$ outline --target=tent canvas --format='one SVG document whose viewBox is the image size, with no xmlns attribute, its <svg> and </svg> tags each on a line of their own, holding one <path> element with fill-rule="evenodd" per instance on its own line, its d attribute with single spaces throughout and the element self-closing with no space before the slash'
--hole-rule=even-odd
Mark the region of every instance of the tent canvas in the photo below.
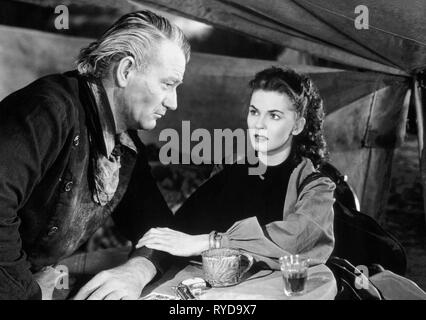
<svg viewBox="0 0 426 320">
<path fill-rule="evenodd" d="M 407 83 L 411 80 L 418 125 L 420 163 L 423 188 L 423 198 L 426 207 L 426 151 L 423 147 L 424 135 L 424 120 L 421 94 L 424 90 L 426 61 L 426 25 L 423 20 L 426 9 L 426 2 L 419 0 L 367 0 L 362 2 L 363 10 L 367 9 L 368 19 L 368 29 L 361 29 L 356 26 L 357 8 L 361 3 L 354 0 L 337 1 L 329 0 L 267 0 L 263 1 L 249 0 L 187 0 L 179 3 L 169 0 L 135 0 L 134 2 L 148 4 L 154 7 L 217 26 L 234 30 L 265 40 L 319 56 L 328 59 L 367 70 L 380 72 L 386 74 L 403 75 L 407 77 Z M 365 179 L 373 184 L 372 180 L 377 178 L 377 187 L 389 185 L 380 181 L 380 177 L 386 180 L 390 174 L 390 163 L 392 156 L 388 151 L 387 160 L 371 157 L 367 166 L 378 169 L 382 173 Z M 366 203 L 362 196 L 362 209 L 377 218 L 380 210 Z M 373 197 L 378 196 L 377 200 L 382 206 L 383 200 L 374 190 L 368 190 L 368 182 L 363 193 Z M 373 104 L 382 106 L 377 109 L 395 108 L 395 104 L 385 106 L 387 99 L 379 100 Z M 398 103 L 402 103 L 410 87 L 407 85 L 405 90 L 399 90 Z M 378 152 L 377 146 L 366 143 L 361 143 L 361 148 L 373 148 L 372 153 Z M 386 131 L 391 130 L 392 125 L 382 121 L 381 126 Z M 338 166 L 344 173 L 349 163 Z M 385 160 L 383 167 L 378 166 L 376 161 Z M 419 85 L 418 78 L 422 78 L 423 90 Z M 396 146 L 382 145 L 382 148 L 392 148 Z M 346 157 L 350 154 L 340 154 L 339 157 Z M 399 129 L 403 123 L 396 124 Z M 366 136 L 371 137 L 372 130 Z M 336 150 L 332 150 L 337 157 Z M 336 90 L 338 95 L 342 94 Z M 386 188 L 380 191 L 385 192 Z"/>
</svg>

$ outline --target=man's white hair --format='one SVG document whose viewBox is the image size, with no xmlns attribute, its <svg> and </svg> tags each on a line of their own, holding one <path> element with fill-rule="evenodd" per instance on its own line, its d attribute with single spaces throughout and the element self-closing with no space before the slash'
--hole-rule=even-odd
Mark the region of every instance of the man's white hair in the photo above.
<svg viewBox="0 0 426 320">
<path fill-rule="evenodd" d="M 190 56 L 190 46 L 185 36 L 181 30 L 166 19 L 148 10 L 144 10 L 131 13 L 124 15 L 105 32 L 100 38 L 81 50 L 77 62 L 77 70 L 82 75 L 98 78 L 103 77 L 109 70 L 112 64 L 127 56 L 132 56 L 135 60 L 137 70 L 144 70 L 156 55 L 156 49 L 161 41 L 167 40 L 171 41 L 180 47 L 188 63 Z"/>
</svg>

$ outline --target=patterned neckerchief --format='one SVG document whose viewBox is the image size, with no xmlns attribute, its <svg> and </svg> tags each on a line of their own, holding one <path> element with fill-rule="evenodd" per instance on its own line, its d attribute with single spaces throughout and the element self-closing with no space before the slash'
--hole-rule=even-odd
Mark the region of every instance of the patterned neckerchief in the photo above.
<svg viewBox="0 0 426 320">
<path fill-rule="evenodd" d="M 122 148 L 126 147 L 137 153 L 137 149 L 133 141 L 127 132 L 116 134 L 115 122 L 108 98 L 101 81 L 87 81 L 88 85 L 92 92 L 96 105 L 103 136 L 104 150 L 100 152 L 96 151 L 96 155 L 93 162 L 94 176 L 94 181 L 93 200 L 102 206 L 106 205 L 113 197 L 117 189 L 119 181 L 120 158 L 123 152 Z"/>
</svg>

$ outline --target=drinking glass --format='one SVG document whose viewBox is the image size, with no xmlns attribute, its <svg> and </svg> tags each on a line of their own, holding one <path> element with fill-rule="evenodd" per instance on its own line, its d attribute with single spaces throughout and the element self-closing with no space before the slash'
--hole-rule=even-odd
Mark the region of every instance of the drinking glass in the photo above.
<svg viewBox="0 0 426 320">
<path fill-rule="evenodd" d="M 300 295 L 304 293 L 308 275 L 309 259 L 301 257 L 298 255 L 287 255 L 280 258 L 280 263 L 281 269 L 284 285 L 284 293 L 288 296 L 295 296 Z"/>
</svg>

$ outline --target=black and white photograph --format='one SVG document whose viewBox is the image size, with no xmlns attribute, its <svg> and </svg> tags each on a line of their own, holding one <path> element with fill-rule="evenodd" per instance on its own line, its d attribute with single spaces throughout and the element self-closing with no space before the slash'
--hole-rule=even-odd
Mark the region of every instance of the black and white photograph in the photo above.
<svg viewBox="0 0 426 320">
<path fill-rule="evenodd" d="M 153 304 L 147 300 L 163 300 L 154 307 L 170 318 L 181 316 L 191 318 L 243 316 L 249 318 L 263 315 L 262 301 L 303 300 L 426 300 L 426 14 L 425 0 L 4 0 L 0 2 L 0 300 L 135 300 L 141 306 Z"/>
</svg>

